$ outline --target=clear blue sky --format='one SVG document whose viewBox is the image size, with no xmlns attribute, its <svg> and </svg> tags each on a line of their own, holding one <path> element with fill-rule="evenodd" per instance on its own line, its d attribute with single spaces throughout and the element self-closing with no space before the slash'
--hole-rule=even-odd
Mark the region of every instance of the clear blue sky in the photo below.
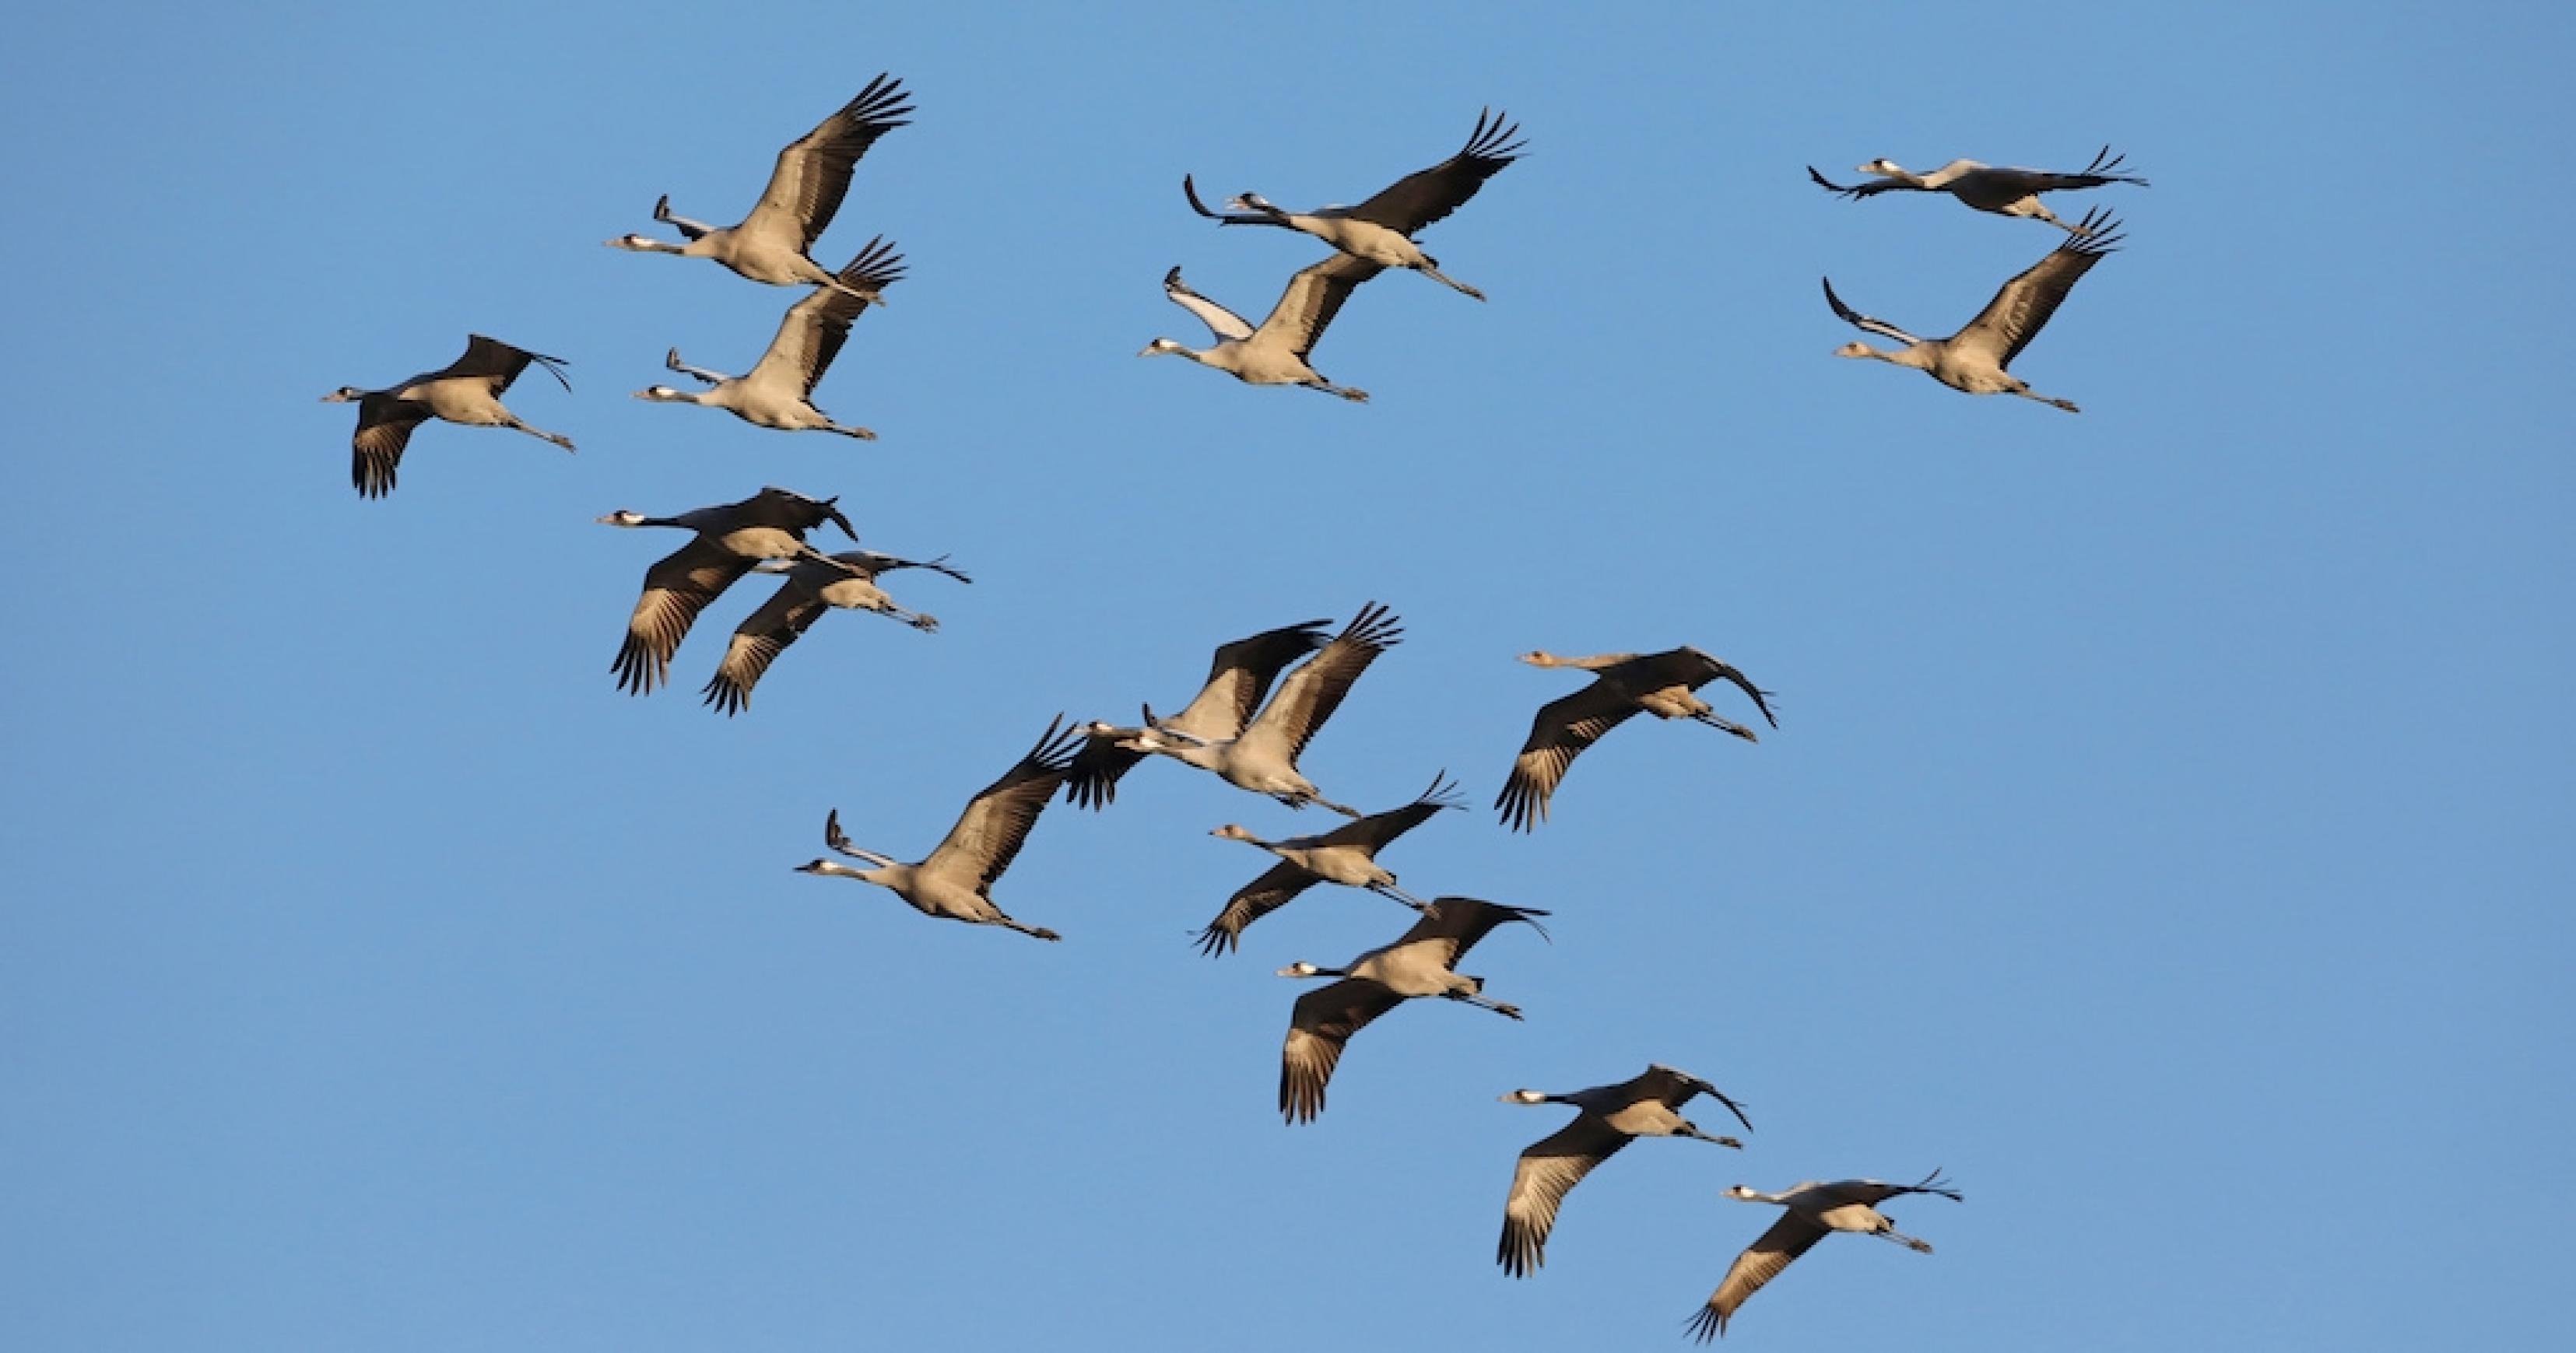
<svg viewBox="0 0 2576 1353">
<path fill-rule="evenodd" d="M 230 12 L 79 6 L 23 15 L 0 59 L 9 212 L 0 501 L 7 501 L 0 1080 L 0 1343 L 26 1350 L 941 1348 L 1683 1347 L 1681 1324 L 1769 1217 L 1722 1188 L 1948 1168 L 1968 1197 L 1890 1208 L 1939 1253 L 1828 1243 L 1745 1308 L 1730 1347 L 2528 1348 L 2555 1334 L 2569 1168 L 2575 478 L 2565 415 L 2570 16 L 2548 5 L 1657 7 L 1623 16 L 1369 5 L 1071 12 L 751 3 Z M 1364 893 L 1315 892 L 1212 963 L 1184 938 L 1267 861 L 1207 829 L 1322 826 L 1168 765 L 1142 769 L 1107 816 L 1050 811 L 999 896 L 1063 945 L 922 919 L 881 890 L 794 875 L 836 805 L 860 842 L 916 859 L 1045 723 L 1185 700 L 1215 641 L 1376 600 L 1408 625 L 1305 759 L 1333 795 L 1390 806 L 1448 767 L 1476 802 L 1388 852 L 1407 885 L 1551 909 L 1555 942 L 1499 933 L 1468 964 L 1530 1019 L 1416 1006 L 1356 1039 L 1319 1124 L 1283 1128 L 1272 1105 L 1293 958 L 1338 964 L 1405 921 Z M 778 148 L 884 69 L 917 91 L 917 122 L 878 145 L 817 255 L 835 264 L 884 231 L 912 265 L 819 392 L 882 442 L 762 433 L 714 412 L 634 402 L 667 347 L 740 371 L 793 297 L 700 263 L 604 250 L 666 191 L 685 215 L 737 220 Z M 739 498 L 767 482 L 841 496 L 874 547 L 954 555 L 978 581 L 893 580 L 944 632 L 831 616 L 728 722 L 694 697 L 755 587 L 713 607 L 652 699 L 617 695 L 607 668 L 644 567 L 679 541 L 591 523 Z M 1368 407 L 1132 356 L 1153 335 L 1203 336 L 1157 289 L 1165 268 L 1256 315 L 1317 245 L 1193 219 L 1176 180 L 1298 204 L 1352 199 L 1451 152 L 1487 103 L 1522 120 L 1532 151 L 1425 242 L 1490 305 L 1396 274 L 1361 291 L 1316 354 Z M 2076 166 L 2109 141 L 2155 186 L 2095 194 L 2131 227 L 2016 367 L 2080 418 L 1841 360 L 1818 274 L 1871 314 L 1945 334 L 2057 236 L 1924 197 L 1842 204 L 1803 182 L 1874 157 Z M 1487 807 L 1536 706 L 1572 685 L 1510 656 L 1688 644 L 1732 658 L 1781 699 L 1761 746 L 1641 720 L 1584 758 L 1537 836 L 1507 837 Z M 1491 1259 L 1513 1155 L 1564 1118 L 1494 1097 L 1618 1080 L 1657 1059 L 1702 1073 L 1752 1105 L 1749 1150 L 1643 1142 L 1572 1196 L 1537 1280 L 1507 1281 Z M 573 395 L 531 377 L 511 403 L 582 447 L 432 425 L 385 503 L 348 488 L 349 410 L 314 398 L 444 364 L 474 330 L 572 359 Z"/>
</svg>

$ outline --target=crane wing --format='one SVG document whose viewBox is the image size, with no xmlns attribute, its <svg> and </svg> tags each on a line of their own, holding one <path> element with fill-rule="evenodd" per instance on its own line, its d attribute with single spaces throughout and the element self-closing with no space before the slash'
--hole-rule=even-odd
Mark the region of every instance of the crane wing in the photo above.
<svg viewBox="0 0 2576 1353">
<path fill-rule="evenodd" d="M 643 695 L 667 679 L 668 663 L 702 609 L 752 568 L 754 560 L 739 556 L 702 537 L 697 537 L 647 570 L 641 596 L 630 616 L 627 632 L 612 666 L 619 689 Z"/>
<path fill-rule="evenodd" d="M 704 702 L 731 717 L 747 707 L 751 691 L 774 660 L 830 608 L 803 583 L 790 579 L 736 628 L 728 643 L 727 651 L 702 693 Z"/>
<path fill-rule="evenodd" d="M 1254 331 L 1250 323 L 1238 314 L 1189 288 L 1182 279 L 1180 267 L 1175 266 L 1168 272 L 1163 284 L 1167 298 L 1199 318 L 1217 339 L 1240 341 L 1249 339 Z"/>
<path fill-rule="evenodd" d="M 1436 777 L 1430 788 L 1411 803 L 1399 808 L 1365 816 L 1337 827 L 1320 838 L 1320 845 L 1363 845 L 1371 854 L 1446 809 L 1463 807 L 1453 795 L 1457 787 L 1443 772 Z"/>
<path fill-rule="evenodd" d="M 1544 1264 L 1543 1249 L 1565 1196 L 1593 1169 L 1619 1151 L 1632 1139 L 1586 1111 L 1555 1133 L 1536 1142 L 1520 1153 L 1509 1192 L 1496 1260 L 1513 1277 L 1526 1277 Z"/>
<path fill-rule="evenodd" d="M 1613 684 L 1597 678 L 1585 688 L 1542 706 L 1496 803 L 1504 823 L 1514 831 L 1529 831 L 1548 818 L 1550 799 L 1577 756 L 1638 710 Z"/>
<path fill-rule="evenodd" d="M 846 105 L 825 119 L 812 131 L 781 149 L 762 198 L 738 229 L 795 240 L 800 252 L 808 249 L 830 223 L 844 199 L 857 161 L 887 132 L 907 124 L 904 117 L 912 111 L 899 81 L 881 73 Z"/>
<path fill-rule="evenodd" d="M 1772 727 L 1777 728 L 1776 719 L 1766 700 L 1771 693 L 1757 688 L 1739 669 L 1697 648 L 1687 646 L 1636 659 L 1622 675 L 1634 690 L 1648 690 L 1670 685 L 1686 685 L 1694 690 L 1712 680 L 1725 680 L 1746 694 Z"/>
<path fill-rule="evenodd" d="M 1383 266 L 1352 255 L 1337 253 L 1294 274 L 1283 294 L 1262 325 L 1258 334 L 1283 344 L 1303 361 L 1356 287 L 1383 271 Z"/>
<path fill-rule="evenodd" d="M 448 367 L 432 375 L 431 379 L 484 377 L 492 381 L 491 390 L 496 395 L 505 392 L 529 364 L 536 363 L 553 375 L 568 393 L 571 388 L 561 369 L 568 364 L 562 359 L 532 352 L 478 334 L 470 335 L 466 352 Z"/>
<path fill-rule="evenodd" d="M 1826 1235 L 1828 1229 L 1798 1211 L 1784 1211 L 1783 1215 L 1734 1260 L 1718 1288 L 1689 1325 L 1700 1342 L 1723 1333 L 1729 1320 L 1742 1303 Z"/>
<path fill-rule="evenodd" d="M 1187 707 L 1165 722 L 1164 726 L 1208 740 L 1228 740 L 1240 736 L 1283 668 L 1328 643 L 1328 618 L 1270 630 L 1228 643 L 1215 650 L 1208 679 Z"/>
<path fill-rule="evenodd" d="M 1335 639 L 1286 678 L 1278 693 L 1247 728 L 1244 738 L 1264 737 L 1280 741 L 1292 766 L 1319 728 L 1331 717 L 1354 683 L 1379 654 L 1400 641 L 1401 627 L 1388 608 L 1373 602 L 1366 605 Z"/>
<path fill-rule="evenodd" d="M 1324 1108 L 1326 1087 L 1349 1038 L 1374 1019 L 1401 1004 L 1403 998 L 1378 982 L 1360 978 L 1345 978 L 1303 994 L 1293 1005 L 1291 1026 L 1284 1043 L 1278 1106 L 1289 1123 L 1312 1121 Z"/>
<path fill-rule="evenodd" d="M 793 389 L 808 397 L 844 344 L 853 323 L 868 307 L 869 301 L 834 288 L 819 287 L 787 310 L 771 343 L 747 379 Z M 880 291 L 903 276 L 902 257 L 890 243 L 877 236 L 837 276 L 844 285 L 863 291 Z"/>
<path fill-rule="evenodd" d="M 414 430 L 432 415 L 427 405 L 401 400 L 387 394 L 369 394 L 360 398 L 358 424 L 352 440 L 352 484 L 363 497 L 384 497 L 394 490 L 398 463 Z"/>
<path fill-rule="evenodd" d="M 1463 149 L 1442 163 L 1407 176 L 1348 211 L 1347 216 L 1381 225 L 1408 236 L 1445 218 L 1478 193 L 1485 181 L 1513 162 L 1526 144 L 1518 139 L 1518 126 L 1490 109 L 1481 111 L 1475 128 Z"/>
<path fill-rule="evenodd" d="M 1835 183 L 1827 179 L 1811 165 L 1806 169 L 1815 184 L 1850 200 L 1859 200 L 1890 191 L 1913 190 L 1916 185 L 1895 179 L 1877 179 L 1848 186 Z"/>
<path fill-rule="evenodd" d="M 1920 339 L 1884 321 L 1863 315 L 1847 306 L 1834 291 L 1830 284 L 1830 279 L 1826 278 L 1823 282 L 1825 296 L 1836 315 L 1856 327 L 1909 345 L 1920 343 Z"/>
<path fill-rule="evenodd" d="M 2006 283 L 1986 307 L 1949 341 L 1956 348 L 1988 354 L 1999 367 L 2006 367 L 2044 326 L 2079 278 L 2123 241 L 2119 222 L 2103 209 L 2088 213 L 2064 242 L 2036 264 Z"/>
<path fill-rule="evenodd" d="M 1288 904 L 1318 881 L 1317 876 L 1296 864 L 1283 860 L 1231 896 L 1219 914 L 1203 930 L 1199 938 L 1201 953 L 1214 957 L 1236 950 L 1241 932 L 1258 919 Z"/>
<path fill-rule="evenodd" d="M 924 872 L 962 874 L 976 879 L 979 890 L 987 888 L 1009 867 L 1040 814 L 1068 773 L 1081 732 L 1063 728 L 1060 714 L 1036 743 L 1009 771 L 975 797 L 953 828 L 920 866 Z"/>
</svg>

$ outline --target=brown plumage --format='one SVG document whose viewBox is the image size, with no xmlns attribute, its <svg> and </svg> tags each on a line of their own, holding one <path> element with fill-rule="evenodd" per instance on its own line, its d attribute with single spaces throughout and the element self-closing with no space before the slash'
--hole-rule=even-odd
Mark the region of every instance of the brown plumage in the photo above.
<svg viewBox="0 0 2576 1353">
<path fill-rule="evenodd" d="M 828 521 L 836 524 L 855 541 L 857 534 L 831 498 L 818 500 L 771 486 L 748 499 L 658 519 L 622 509 L 597 519 L 603 524 L 632 528 L 656 526 L 688 528 L 697 534 L 691 541 L 649 568 L 613 667 L 619 688 L 640 696 L 666 680 L 669 662 L 701 610 L 763 560 L 796 558 L 821 562 L 827 569 L 843 567 L 803 541 L 804 534 Z"/>
<path fill-rule="evenodd" d="M 434 418 L 463 425 L 508 427 L 572 451 L 571 439 L 527 425 L 500 403 L 500 397 L 530 364 L 539 364 L 569 392 L 562 360 L 474 334 L 462 356 L 443 369 L 414 376 L 385 390 L 367 391 L 345 386 L 323 397 L 321 402 L 359 403 L 359 418 L 352 442 L 352 484 L 363 497 L 384 497 L 394 490 L 399 462 L 415 429 Z"/>
<path fill-rule="evenodd" d="M 1568 659 L 1537 650 L 1520 658 L 1533 666 L 1579 668 L 1596 673 L 1591 685 L 1541 707 L 1496 804 L 1504 823 L 1515 831 L 1529 831 L 1547 819 L 1553 794 L 1577 756 L 1635 713 L 1646 712 L 1665 719 L 1686 718 L 1751 741 L 1758 740 L 1753 729 L 1720 717 L 1692 692 L 1711 681 L 1724 680 L 1744 692 L 1771 726 L 1778 726 L 1767 699 L 1772 694 L 1755 686 L 1740 670 L 1697 649 L 1687 646 L 1653 654 L 1610 654 Z"/>
<path fill-rule="evenodd" d="M 1775 1203 L 1786 1208 L 1782 1216 L 1734 1260 L 1720 1285 L 1687 1326 L 1701 1342 L 1723 1334 L 1732 1316 L 1750 1296 L 1833 1230 L 1874 1235 L 1922 1253 L 1931 1253 L 1930 1244 L 1895 1231 L 1893 1220 L 1874 1210 L 1876 1204 L 1907 1194 L 1933 1194 L 1958 1202 L 1963 1197 L 1935 1172 L 1913 1186 L 1870 1180 L 1848 1180 L 1831 1183 L 1803 1182 L 1780 1194 L 1767 1194 L 1739 1184 L 1726 1192 L 1739 1200 Z"/>
<path fill-rule="evenodd" d="M 1504 1102 L 1526 1104 L 1568 1104 L 1581 1110 L 1565 1127 L 1524 1149 L 1515 1165 L 1496 1260 L 1513 1277 L 1527 1276 L 1544 1264 L 1544 1247 L 1564 1198 L 1589 1172 L 1639 1136 L 1682 1136 L 1742 1149 L 1736 1137 L 1709 1135 L 1676 1111 L 1693 1097 L 1705 1093 L 1720 1102 L 1750 1131 L 1742 1105 L 1703 1080 L 1659 1063 L 1627 1081 L 1558 1095 L 1523 1089 L 1502 1096 Z"/>
<path fill-rule="evenodd" d="M 2081 412 L 2071 401 L 2040 395 L 2006 369 L 2043 327 L 2076 283 L 2094 264 L 2125 241 L 2119 222 L 2104 211 L 2089 212 L 2071 236 L 2036 264 L 2007 282 L 1972 321 L 1949 338 L 1924 340 L 1881 320 L 1859 313 L 1844 303 L 1825 278 L 1824 292 L 1834 314 L 1856 327 L 1908 345 L 1898 350 L 1878 350 L 1856 340 L 1836 350 L 1836 356 L 1879 360 L 1924 371 L 1945 385 L 1972 394 L 2012 394 L 2070 412 Z"/>
<path fill-rule="evenodd" d="M 1206 740 L 1223 741 L 1239 737 L 1283 669 L 1329 642 L 1330 619 L 1319 619 L 1265 631 L 1217 647 L 1206 683 L 1188 705 L 1163 723 L 1166 727 Z M 1096 723 L 1086 726 L 1086 742 L 1075 763 L 1068 792 L 1069 802 L 1078 807 L 1102 810 L 1114 801 L 1118 779 L 1150 754 L 1120 747 L 1118 742 L 1137 731 Z"/>
<path fill-rule="evenodd" d="M 1302 996 L 1293 1006 L 1291 1026 L 1283 1046 L 1279 1107 L 1288 1123 L 1310 1122 L 1324 1107 L 1327 1084 L 1351 1035 L 1408 998 L 1440 997 L 1473 1004 L 1517 1020 L 1522 1017 L 1517 1007 L 1482 996 L 1483 979 L 1456 973 L 1455 964 L 1495 927 L 1518 920 L 1544 932 L 1535 919 L 1549 913 L 1459 897 L 1437 897 L 1398 940 L 1360 956 L 1345 968 L 1331 969 L 1300 961 L 1280 970 L 1280 976 L 1329 976 L 1342 979 Z"/>
<path fill-rule="evenodd" d="M 1362 817 L 1318 836 L 1265 841 L 1230 823 L 1211 834 L 1248 842 L 1281 857 L 1281 862 L 1235 893 L 1200 935 L 1201 952 L 1213 957 L 1234 950 L 1245 927 L 1287 904 L 1316 882 L 1325 881 L 1376 891 L 1418 909 L 1422 905 L 1399 889 L 1396 877 L 1375 863 L 1376 852 L 1444 809 L 1461 807 L 1444 771 L 1416 800 L 1402 807 Z"/>
</svg>

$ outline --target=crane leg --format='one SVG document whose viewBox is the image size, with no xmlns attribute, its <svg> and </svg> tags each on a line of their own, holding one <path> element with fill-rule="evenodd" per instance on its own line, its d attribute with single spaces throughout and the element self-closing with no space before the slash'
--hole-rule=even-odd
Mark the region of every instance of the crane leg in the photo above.
<svg viewBox="0 0 2576 1353">
<path fill-rule="evenodd" d="M 1487 299 L 1484 293 L 1474 287 L 1451 278 L 1440 272 L 1435 266 L 1426 265 L 1416 269 L 1422 274 L 1451 288 L 1480 301 Z"/>
<path fill-rule="evenodd" d="M 1725 719 L 1709 711 L 1690 716 L 1694 720 L 1741 738 L 1750 742 L 1758 742 L 1759 738 L 1756 732 L 1747 726 Z"/>
<path fill-rule="evenodd" d="M 574 444 L 568 436 L 540 430 L 512 416 L 504 425 L 513 429 L 538 438 L 560 447 L 568 452 L 574 451 Z"/>
</svg>

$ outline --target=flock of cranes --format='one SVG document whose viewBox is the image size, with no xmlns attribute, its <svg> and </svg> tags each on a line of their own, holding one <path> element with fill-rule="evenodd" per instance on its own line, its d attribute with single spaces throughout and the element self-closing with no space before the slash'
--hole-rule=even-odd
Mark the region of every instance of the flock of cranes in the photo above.
<svg viewBox="0 0 2576 1353">
<path fill-rule="evenodd" d="M 1219 644 L 1197 694 L 1168 718 L 1144 704 L 1136 724 L 1054 717 L 1028 750 L 970 800 L 944 839 L 913 864 L 853 843 L 834 808 L 825 819 L 826 855 L 795 868 L 882 886 L 925 915 L 1059 942 L 1059 931 L 1016 919 L 993 892 L 1059 790 L 1078 809 L 1107 810 L 1124 775 L 1160 756 L 1292 809 L 1319 806 L 1350 820 L 1319 834 L 1270 838 L 1230 822 L 1211 834 L 1260 848 L 1276 862 L 1229 898 L 1195 938 L 1207 957 L 1236 953 L 1248 927 L 1322 882 L 1374 892 L 1413 913 L 1406 930 L 1337 968 L 1296 961 L 1279 976 L 1332 979 L 1292 1002 L 1281 1058 L 1277 1109 L 1291 1125 L 1315 1119 L 1349 1040 L 1408 1001 L 1439 998 L 1523 1019 L 1458 964 L 1495 930 L 1518 923 L 1545 937 L 1542 909 L 1405 889 L 1378 857 L 1403 836 L 1466 804 L 1445 770 L 1409 803 L 1369 814 L 1326 797 L 1299 760 L 1371 665 L 1399 644 L 1403 628 L 1389 606 L 1371 602 L 1340 627 L 1318 618 Z M 711 260 L 754 282 L 805 288 L 750 371 L 737 377 L 685 364 L 675 346 L 664 364 L 704 388 L 645 387 L 637 399 L 717 407 L 758 428 L 874 439 L 869 428 L 837 422 L 812 401 L 855 321 L 903 276 L 903 257 L 879 234 L 836 271 L 816 262 L 811 251 L 842 205 L 861 157 L 914 111 L 900 82 L 883 74 L 820 124 L 779 151 L 765 192 L 740 223 L 718 228 L 654 207 L 683 243 L 625 234 L 611 247 Z M 828 554 L 807 539 L 826 524 L 859 541 L 837 501 L 770 486 L 743 500 L 658 517 L 622 509 L 597 519 L 611 527 L 684 529 L 689 541 L 650 566 L 611 666 L 617 689 L 642 696 L 660 686 L 698 615 L 749 573 L 778 575 L 781 586 L 738 625 L 702 694 L 706 705 L 735 716 L 782 653 L 831 609 L 869 611 L 929 633 L 939 622 L 895 603 L 880 580 L 905 569 L 971 581 L 945 554 L 921 561 L 859 548 Z M 1482 302 L 1485 293 L 1446 274 L 1414 237 L 1459 209 L 1522 153 L 1517 125 L 1487 109 L 1459 152 L 1353 206 L 1290 212 L 1249 191 L 1212 210 L 1184 175 L 1187 206 L 1222 226 L 1268 226 L 1314 236 L 1332 252 L 1296 272 L 1259 326 L 1189 288 L 1176 266 L 1164 277 L 1165 296 L 1203 321 L 1214 337 L 1203 350 L 1158 337 L 1140 355 L 1177 354 L 1251 384 L 1301 385 L 1359 403 L 1367 393 L 1331 382 L 1311 365 L 1314 346 L 1359 286 L 1391 268 L 1416 272 Z M 2075 412 L 2074 404 L 2040 395 L 2006 370 L 2088 270 L 2121 242 L 2118 222 L 2099 209 L 2068 225 L 2038 200 L 2043 193 L 2142 183 L 2106 148 L 2084 172 L 2057 174 L 1955 161 L 1927 175 L 1875 159 L 1858 187 L 1812 180 L 1854 201 L 1894 191 L 1945 192 L 1975 210 L 2054 223 L 2067 237 L 1949 338 L 1926 340 L 1850 309 L 1826 281 L 1827 304 L 1847 323 L 1905 345 L 1885 351 L 1854 341 L 1836 354 L 1911 366 L 1969 394 L 2007 393 Z M 1528 832 L 1544 823 L 1576 757 L 1637 713 L 1695 722 L 1754 743 L 1756 729 L 1722 715 L 1696 692 L 1714 682 L 1732 686 L 1773 729 L 1772 696 L 1736 667 L 1692 646 L 1569 658 L 1533 650 L 1521 662 L 1590 673 L 1590 684 L 1541 706 L 1493 804 L 1505 829 Z M 1535 1274 L 1562 1204 L 1581 1179 L 1638 1137 L 1683 1137 L 1740 1150 L 1742 1138 L 1706 1132 L 1680 1110 L 1705 1095 L 1750 1133 L 1745 1107 L 1702 1078 L 1657 1064 L 1627 1081 L 1563 1093 L 1513 1090 L 1504 1102 L 1574 1107 L 1574 1120 L 1521 1151 L 1506 1197 L 1496 1263 L 1512 1278 Z M 533 364 L 570 389 L 564 361 L 475 334 L 457 362 L 378 391 L 344 387 L 324 400 L 359 404 L 351 477 L 362 497 L 387 496 L 412 433 L 427 420 L 513 429 L 572 451 L 571 439 L 524 423 L 499 398 Z M 1736 1258 L 1688 1328 L 1702 1340 L 1721 1334 L 1745 1300 L 1829 1232 L 1849 1230 L 1929 1251 L 1876 1208 L 1909 1193 L 1960 1198 L 1936 1172 L 1917 1183 L 1805 1182 L 1775 1194 L 1737 1185 L 1726 1196 L 1780 1206 L 1782 1215 Z"/>
</svg>

